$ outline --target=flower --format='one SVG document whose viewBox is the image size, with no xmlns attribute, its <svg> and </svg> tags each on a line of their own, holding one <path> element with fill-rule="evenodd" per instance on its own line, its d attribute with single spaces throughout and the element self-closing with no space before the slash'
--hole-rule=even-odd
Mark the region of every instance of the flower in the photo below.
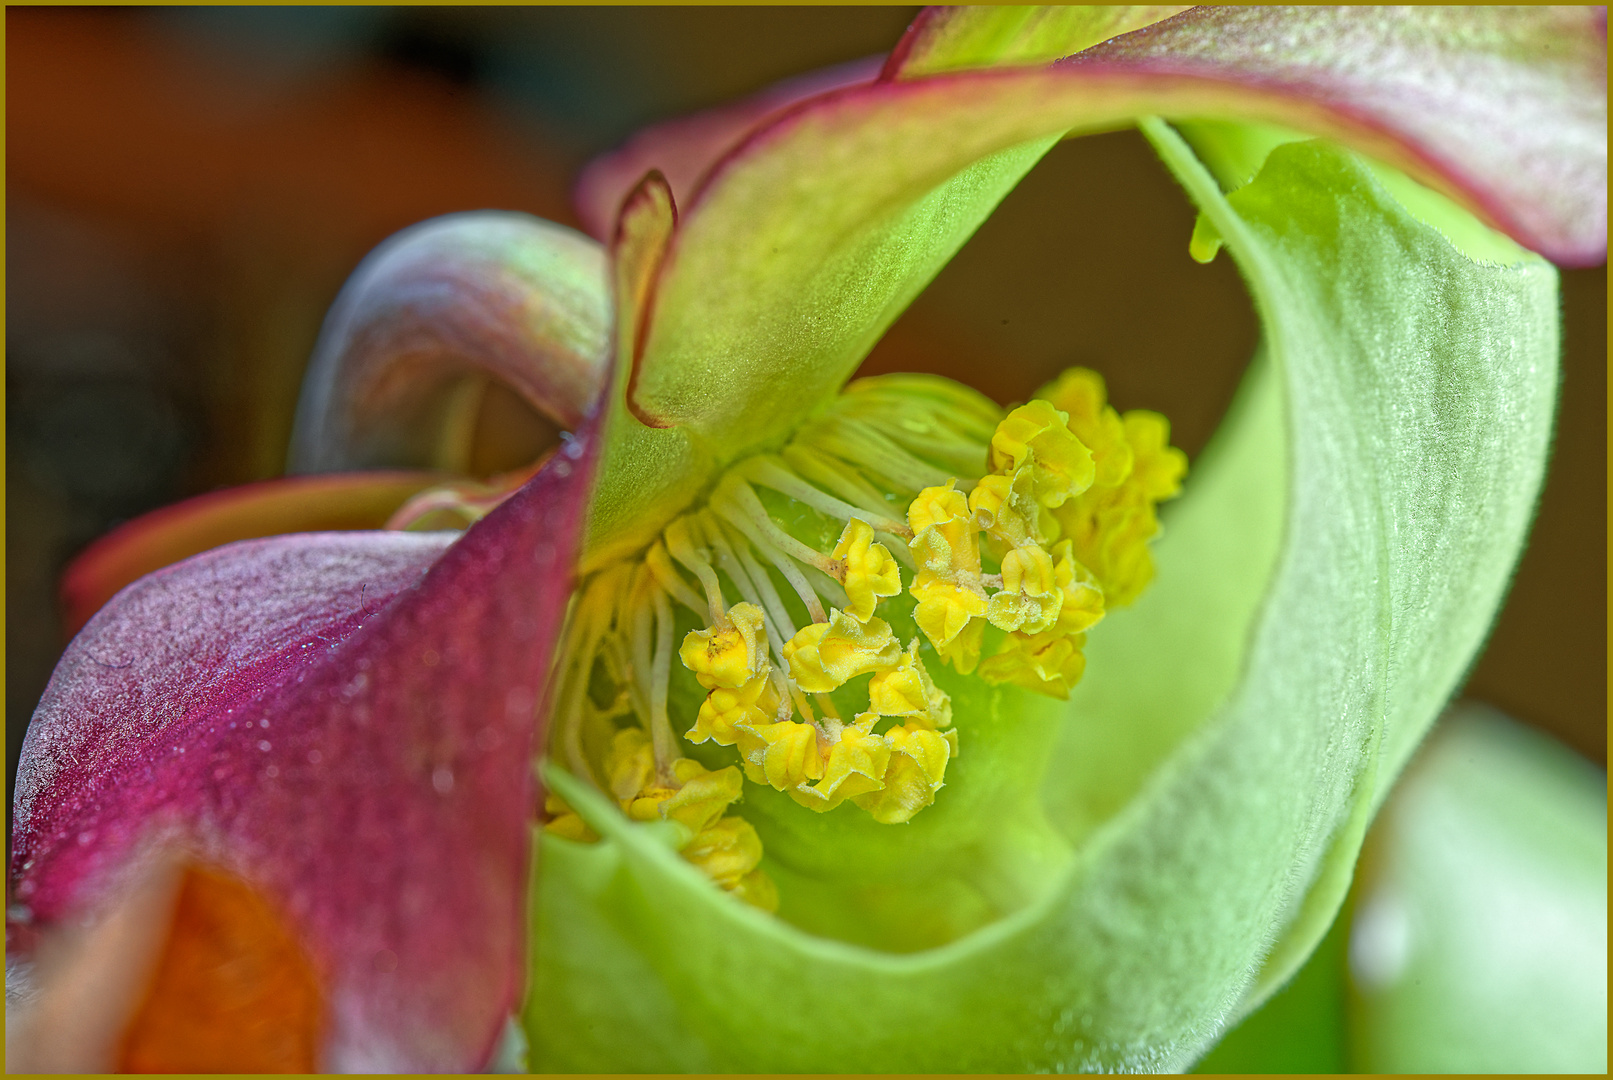
<svg viewBox="0 0 1613 1080">
<path fill-rule="evenodd" d="M 1586 13 L 1073 10 L 933 11 L 914 25 L 878 79 L 819 93 L 765 116 L 741 109 L 711 155 L 672 128 L 633 143 L 584 180 L 585 218 L 615 205 L 609 258 L 555 229 L 495 217 L 450 221 L 398 240 L 361 272 L 332 316 L 299 423 L 305 462 L 354 465 L 438 434 L 418 413 L 445 345 L 471 354 L 574 422 L 616 344 L 604 414 L 457 543 L 435 533 L 297 537 L 224 548 L 147 579 L 111 602 L 70 649 L 35 722 L 17 814 L 15 893 L 41 925 L 97 904 L 155 834 L 228 869 L 283 909 L 330 1002 L 326 1065 L 460 1068 L 483 1060 L 516 993 L 532 712 L 547 692 L 554 820 L 533 886 L 525 1016 L 536 1068 L 740 1070 L 1134 1068 L 1181 1066 L 1295 969 L 1333 918 L 1369 816 L 1480 642 L 1526 527 L 1549 435 L 1556 346 L 1553 272 L 1444 196 L 1550 256 L 1583 262 L 1605 251 L 1604 42 Z M 1137 552 L 1153 507 L 1103 479 L 1173 482 L 1159 430 L 1121 430 L 1133 471 L 1120 470 L 1114 426 L 1090 393 L 988 418 L 966 394 L 934 383 L 887 383 L 836 396 L 865 350 L 1053 140 L 1137 120 L 1202 212 L 1192 251 L 1237 258 L 1266 325 L 1266 352 L 1156 551 L 1156 581 Z M 907 468 L 891 417 L 924 438 L 961 476 L 900 479 L 906 506 L 829 461 L 865 454 L 874 474 Z M 807 698 L 866 675 L 869 711 L 811 726 Z M 838 518 L 816 547 L 779 517 L 801 505 Z M 767 594 L 774 567 L 811 618 L 797 631 Z M 578 583 L 554 678 L 546 682 L 576 546 Z M 674 602 L 703 617 L 678 639 L 689 676 L 673 678 Z M 1370 150 L 1385 166 L 1269 126 L 1294 126 Z M 704 737 L 696 755 L 675 750 L 674 709 Z M 590 745 L 619 710 L 648 720 Z M 1002 578 L 988 595 L 981 532 Z"/>
</svg>

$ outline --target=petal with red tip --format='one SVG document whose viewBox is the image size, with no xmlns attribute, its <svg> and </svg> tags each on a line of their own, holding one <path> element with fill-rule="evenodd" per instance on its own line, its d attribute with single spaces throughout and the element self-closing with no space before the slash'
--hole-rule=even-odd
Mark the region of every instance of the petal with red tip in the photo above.
<svg viewBox="0 0 1613 1080">
<path fill-rule="evenodd" d="M 638 412 L 722 445 L 724 456 L 737 457 L 792 429 L 852 371 L 878 337 L 962 243 L 1051 138 L 1126 125 L 1146 114 L 1188 118 L 1244 117 L 1327 134 L 1437 183 L 1549 254 L 1579 262 L 1605 251 L 1605 88 L 1603 40 L 1589 16 L 1442 8 L 1443 36 L 1417 10 L 1356 15 L 1345 33 L 1337 15 L 1302 9 L 1227 24 L 1224 65 L 1176 71 L 1119 50 L 1128 37 L 1053 67 L 980 70 L 845 89 L 805 101 L 755 133 L 718 165 L 689 204 L 658 284 L 631 403 Z M 1414 73 L 1425 93 L 1416 109 L 1396 107 L 1382 88 L 1406 85 Z M 1461 122 L 1431 141 L 1444 108 L 1461 117 L 1485 117 L 1489 128 Z M 1159 36 L 1186 20 L 1237 17 L 1188 13 L 1136 33 Z M 1531 186 L 1520 186 L 1521 154 L 1547 160 Z M 1527 223 L 1554 220 L 1555 208 L 1574 207 L 1556 232 Z M 1233 61 L 1245 55 L 1267 57 L 1267 67 Z M 618 482 L 608 471 L 601 481 L 607 499 Z M 1337 30 L 1337 55 L 1323 46 Z"/>
<path fill-rule="evenodd" d="M 342 1070 L 467 1070 L 483 1065 L 519 992 L 524 958 L 521 924 L 533 797 L 530 761 L 547 667 L 571 585 L 571 571 L 592 464 L 592 437 L 578 437 L 518 493 L 465 534 L 304 534 L 233 544 L 158 572 L 120 593 L 69 647 L 34 717 L 19 769 L 13 839 L 14 897 L 37 927 L 103 909 L 154 850 L 175 845 L 242 878 L 283 913 L 312 959 L 331 1009 L 321 1067 Z"/>
<path fill-rule="evenodd" d="M 143 515 L 96 540 L 68 566 L 61 585 L 66 631 L 71 637 L 119 590 L 146 574 L 224 544 L 283 533 L 380 528 L 407 499 L 441 479 L 430 472 L 385 471 L 322 476 L 281 478 L 205 494 Z"/>
<path fill-rule="evenodd" d="M 872 82 L 885 62 L 885 57 L 870 57 L 781 81 L 749 97 L 702 112 L 661 123 L 634 134 L 624 145 L 592 161 L 580 175 L 573 193 L 574 206 L 586 232 L 603 241 L 610 237 L 625 199 L 645 175 L 655 169 L 665 177 L 674 196 L 681 200 L 691 195 L 709 168 L 753 129 L 797 102 L 835 89 Z"/>
</svg>

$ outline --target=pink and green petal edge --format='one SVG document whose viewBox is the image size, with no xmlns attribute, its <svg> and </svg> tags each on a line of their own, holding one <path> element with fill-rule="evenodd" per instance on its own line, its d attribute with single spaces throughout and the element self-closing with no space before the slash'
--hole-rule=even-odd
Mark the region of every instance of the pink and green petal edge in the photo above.
<svg viewBox="0 0 1613 1080">
<path fill-rule="evenodd" d="M 660 171 L 676 199 L 684 200 L 694 192 L 710 167 L 750 131 L 763 125 L 768 119 L 803 100 L 837 89 L 874 82 L 885 63 L 885 58 L 872 56 L 778 82 L 747 98 L 647 128 L 635 134 L 620 147 L 593 160 L 580 175 L 573 190 L 573 204 L 584 231 L 602 241 L 609 240 L 625 199 L 648 172 Z"/>
<path fill-rule="evenodd" d="M 293 433 L 290 463 L 292 472 L 324 472 L 398 464 L 463 470 L 483 378 L 502 381 L 565 430 L 579 425 L 602 388 L 608 359 L 610 314 L 605 251 L 597 242 L 570 229 L 523 214 L 485 211 L 434 218 L 396 234 L 370 254 L 346 283 L 326 319 L 305 379 Z"/>
<path fill-rule="evenodd" d="M 531 767 L 548 665 L 565 609 L 595 452 L 592 434 L 574 437 L 536 478 L 464 535 L 386 532 L 303 534 L 231 544 L 151 575 L 119 594 L 70 645 L 33 719 L 18 774 L 13 839 L 14 918 L 40 928 L 101 911 L 152 851 L 172 845 L 240 875 L 280 908 L 306 944 L 323 979 L 331 1013 L 323 1067 L 335 1070 L 463 1071 L 482 1067 L 521 995 L 525 963 L 523 904 L 535 794 Z"/>
<path fill-rule="evenodd" d="M 382 471 L 282 478 L 204 494 L 151 512 L 120 526 L 93 542 L 66 568 L 60 589 L 66 633 L 71 638 L 119 590 L 149 573 L 227 543 L 288 533 L 379 528 L 412 496 L 442 479 L 440 474 L 422 471 L 389 470 Z"/>
</svg>

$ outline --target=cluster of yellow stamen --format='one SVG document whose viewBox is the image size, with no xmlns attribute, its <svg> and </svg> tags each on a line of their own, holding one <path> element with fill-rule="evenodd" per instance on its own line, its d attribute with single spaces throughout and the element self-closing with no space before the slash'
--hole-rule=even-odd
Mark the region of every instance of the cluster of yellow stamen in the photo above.
<svg viewBox="0 0 1613 1080">
<path fill-rule="evenodd" d="M 904 823 L 933 802 L 959 749 L 950 700 L 925 669 L 922 640 L 960 673 L 1064 697 L 1082 676 L 1085 633 L 1110 607 L 1131 600 L 1153 573 L 1146 544 L 1158 530 L 1153 504 L 1175 492 L 1186 460 L 1168 445 L 1164 419 L 1147 413 L 1116 414 L 1103 400 L 1103 382 L 1090 372 L 1073 371 L 1028 404 L 1006 413 L 956 384 L 921 376 L 857 382 L 804 427 L 778 454 L 761 454 L 730 467 L 702 506 L 673 521 L 639 561 L 603 569 L 585 582 L 570 618 L 558 676 L 554 749 L 570 769 L 610 793 L 630 819 L 675 821 L 684 827 L 683 856 L 737 896 L 771 909 L 777 893 L 760 868 L 761 844 L 750 824 L 729 812 L 748 778 L 821 813 L 849 802 L 883 823 Z M 705 693 L 679 740 L 668 709 L 674 654 Z M 681 742 L 736 748 L 738 764 L 713 770 L 682 755 Z M 919 635 L 904 644 L 879 609 L 902 600 L 905 581 Z M 587 840 L 593 832 L 563 804 L 551 801 L 550 832 Z M 698 621 L 674 647 L 674 604 Z"/>
<path fill-rule="evenodd" d="M 885 823 L 905 821 L 931 802 L 942 785 L 947 761 L 956 754 L 956 734 L 936 732 L 951 723 L 950 702 L 925 673 L 915 640 L 905 651 L 887 623 L 872 614 L 879 600 L 901 593 L 900 571 L 865 519 L 851 518 L 835 546 L 830 567 L 845 587 L 846 610 L 831 605 L 822 621 L 812 621 L 785 639 L 776 632 L 778 667 L 768 659 L 769 625 L 761 608 L 750 600 L 737 603 L 712 625 L 686 634 L 679 656 L 708 693 L 687 739 L 738 748 L 747 778 L 786 793 L 799 804 L 823 813 L 849 800 Z M 869 676 L 870 707 L 845 723 L 827 696 L 863 674 Z M 885 717 L 901 718 L 898 726 L 879 734 L 872 729 Z M 824 716 L 815 719 L 807 696 L 816 700 Z"/>
</svg>

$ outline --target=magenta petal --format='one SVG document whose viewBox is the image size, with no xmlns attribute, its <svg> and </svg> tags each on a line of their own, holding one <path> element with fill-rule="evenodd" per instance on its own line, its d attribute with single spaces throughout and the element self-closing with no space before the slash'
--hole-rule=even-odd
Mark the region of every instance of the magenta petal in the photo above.
<svg viewBox="0 0 1613 1080">
<path fill-rule="evenodd" d="M 149 576 L 115 596 L 69 647 L 30 726 L 18 776 L 13 837 L 13 915 L 40 927 L 103 907 L 151 843 L 176 843 L 242 876 L 282 909 L 305 943 L 323 978 L 330 1014 L 324 1068 L 339 1070 L 468 1070 L 482 1066 L 519 995 L 524 967 L 523 908 L 534 796 L 531 763 L 548 666 L 565 608 L 594 455 L 591 436 L 572 440 L 534 480 L 464 535 L 369 533 L 291 535 L 229 545 Z"/>
<path fill-rule="evenodd" d="M 831 90 L 874 81 L 886 58 L 869 57 L 779 82 L 746 99 L 656 125 L 635 134 L 622 146 L 592 161 L 582 172 L 573 191 L 573 203 L 585 231 L 602 241 L 609 237 L 622 202 L 646 174 L 657 169 L 667 178 L 675 199 L 681 203 L 691 194 L 712 164 L 749 132 L 776 114 L 802 100 Z"/>
<path fill-rule="evenodd" d="M 463 407 L 477 400 L 452 392 L 466 376 L 486 376 L 503 382 L 566 430 L 579 424 L 603 388 L 609 344 L 610 304 L 604 247 L 573 230 L 523 214 L 487 211 L 443 216 L 405 229 L 376 248 L 352 274 L 327 316 L 304 382 L 291 449 L 293 472 L 323 472 L 404 464 L 464 471 L 453 455 Z"/>
<path fill-rule="evenodd" d="M 1417 160 L 1409 164 L 1427 180 L 1447 179 L 1496 225 L 1524 244 L 1565 265 L 1596 265 L 1606 258 L 1606 9 L 1473 7 L 1338 8 L 1199 7 L 1091 48 L 1068 62 L 1117 72 L 1208 77 L 1307 102 L 1403 144 Z"/>
</svg>

